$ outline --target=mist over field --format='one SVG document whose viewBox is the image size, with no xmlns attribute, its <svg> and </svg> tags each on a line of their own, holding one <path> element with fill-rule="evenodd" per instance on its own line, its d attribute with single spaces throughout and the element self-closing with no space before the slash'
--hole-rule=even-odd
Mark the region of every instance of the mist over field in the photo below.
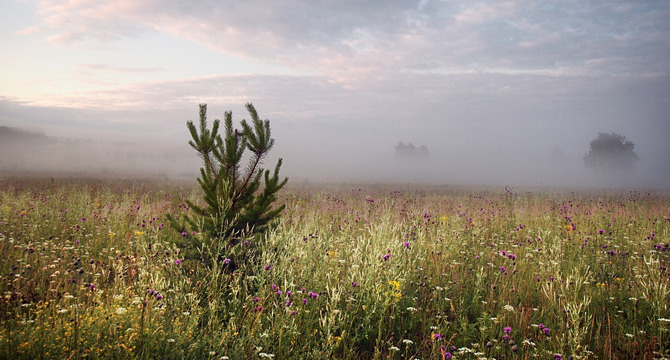
<svg viewBox="0 0 670 360">
<path fill-rule="evenodd" d="M 186 120 L 197 120 L 199 103 L 208 103 L 210 124 L 232 110 L 234 123 L 248 117 L 243 104 L 253 102 L 262 119 L 270 119 L 276 144 L 265 164 L 272 167 L 277 157 L 284 158 L 283 173 L 293 182 L 347 182 L 610 187 L 670 187 L 670 61 L 670 2 L 622 1 L 606 3 L 569 1 L 558 4 L 519 0 L 503 2 L 465 1 L 368 2 L 361 4 L 342 2 L 314 3 L 296 0 L 278 4 L 254 0 L 241 5 L 198 3 L 185 7 L 172 0 L 163 5 L 150 1 L 123 2 L 54 0 L 36 2 L 12 0 L 0 3 L 0 38 L 8 55 L 0 58 L 0 125 L 33 133 L 31 140 L 1 140 L 0 175 L 10 176 L 27 173 L 196 178 L 201 162 L 187 144 Z M 638 159 L 632 172 L 598 172 L 585 168 L 583 158 L 599 132 L 621 134 L 634 143 Z M 427 146 L 429 158 L 396 158 L 395 147 L 400 142 Z"/>
</svg>

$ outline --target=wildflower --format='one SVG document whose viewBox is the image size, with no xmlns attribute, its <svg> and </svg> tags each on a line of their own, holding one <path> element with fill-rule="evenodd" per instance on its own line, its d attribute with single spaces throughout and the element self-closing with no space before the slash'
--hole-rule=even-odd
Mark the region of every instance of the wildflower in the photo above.
<svg viewBox="0 0 670 360">
<path fill-rule="evenodd" d="M 543 324 L 541 322 L 538 326 L 539 329 L 542 330 L 547 327 Z"/>
<path fill-rule="evenodd" d="M 514 307 L 511 305 L 508 304 L 504 306 L 504 310 L 512 312 L 514 311 Z"/>
<path fill-rule="evenodd" d="M 116 314 L 121 315 L 127 312 L 127 309 L 122 307 L 118 308 L 115 312 Z"/>
<path fill-rule="evenodd" d="M 228 258 L 226 258 L 223 262 L 224 265 L 228 265 L 229 264 L 231 260 Z"/>
<path fill-rule="evenodd" d="M 316 299 L 318 296 L 318 294 L 310 291 L 309 293 L 308 291 L 308 295 L 314 299 Z"/>
<path fill-rule="evenodd" d="M 502 265 L 499 269 L 502 273 L 506 274 L 507 273 L 507 269 L 503 266 Z"/>
<path fill-rule="evenodd" d="M 605 231 L 602 229 L 600 229 L 596 232 L 598 232 L 598 234 L 604 234 Z"/>
<path fill-rule="evenodd" d="M 549 335 L 550 333 L 550 329 L 546 327 L 542 330 L 545 335 Z"/>
<path fill-rule="evenodd" d="M 271 264 L 268 264 L 264 266 L 265 271 L 266 270 L 269 270 L 271 268 Z"/>
<path fill-rule="evenodd" d="M 174 341 L 176 340 L 169 338 L 171 339 L 167 339 L 167 342 L 172 343 L 176 342 Z"/>
<path fill-rule="evenodd" d="M 410 243 L 408 242 L 403 242 L 403 245 L 407 248 L 409 249 L 410 247 Z"/>
<path fill-rule="evenodd" d="M 434 333 L 433 336 L 434 339 L 437 340 L 441 340 L 443 339 L 442 335 L 438 333 Z"/>
<path fill-rule="evenodd" d="M 163 297 L 160 293 L 156 293 L 156 299 L 158 300 L 162 300 L 163 298 Z"/>
<path fill-rule="evenodd" d="M 294 310 L 292 310 L 290 314 L 292 315 L 296 315 L 298 313 Z"/>
<path fill-rule="evenodd" d="M 390 258 L 390 254 L 386 253 L 388 254 L 383 255 L 383 257 L 382 257 L 384 261 L 386 261 Z"/>
<path fill-rule="evenodd" d="M 389 350 L 394 351 L 399 351 L 400 349 L 398 347 L 392 346 L 389 348 Z"/>
<path fill-rule="evenodd" d="M 512 328 L 510 327 L 505 327 L 503 331 L 507 334 L 510 334 L 512 332 Z"/>
<path fill-rule="evenodd" d="M 262 310 L 262 306 L 258 306 L 254 308 L 254 312 L 260 312 Z"/>
<path fill-rule="evenodd" d="M 302 299 L 303 304 L 307 304 L 308 300 L 305 298 Z"/>
<path fill-rule="evenodd" d="M 352 282 L 352 287 L 357 287 L 360 285 L 358 283 L 354 282 Z"/>
<path fill-rule="evenodd" d="M 553 356 L 554 358 L 554 360 L 562 360 L 562 355 L 560 354 L 555 353 Z"/>
<path fill-rule="evenodd" d="M 511 260 L 515 261 L 517 258 L 517 256 L 513 254 L 511 254 L 511 253 L 506 256 Z"/>
<path fill-rule="evenodd" d="M 404 339 L 402 342 L 405 344 L 411 345 L 412 343 L 413 345 L 413 341 L 409 339 Z"/>
<path fill-rule="evenodd" d="M 181 265 L 182 261 L 180 259 L 176 259 L 175 262 L 176 265 Z"/>
<path fill-rule="evenodd" d="M 87 219 L 84 217 L 82 217 L 81 220 L 82 222 L 86 222 Z"/>
</svg>

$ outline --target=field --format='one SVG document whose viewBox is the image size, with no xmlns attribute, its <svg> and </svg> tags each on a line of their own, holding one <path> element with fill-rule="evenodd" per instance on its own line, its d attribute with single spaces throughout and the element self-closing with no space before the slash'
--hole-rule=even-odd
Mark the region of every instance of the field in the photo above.
<svg viewBox="0 0 670 360">
<path fill-rule="evenodd" d="M 164 214 L 188 212 L 184 199 L 199 199 L 197 184 L 152 181 L 11 179 L 0 182 L 0 216 L 1 286 L 0 357 L 10 359 L 149 358 L 172 359 L 369 359 L 653 359 L 670 358 L 670 195 L 660 192 L 492 188 L 389 186 L 289 186 L 281 191 L 279 202 L 287 205 L 279 223 L 267 236 L 238 244 L 241 262 L 234 272 L 222 262 L 209 267 L 181 252 L 177 244 L 203 236 L 197 233 L 181 234 L 169 227 Z"/>
</svg>

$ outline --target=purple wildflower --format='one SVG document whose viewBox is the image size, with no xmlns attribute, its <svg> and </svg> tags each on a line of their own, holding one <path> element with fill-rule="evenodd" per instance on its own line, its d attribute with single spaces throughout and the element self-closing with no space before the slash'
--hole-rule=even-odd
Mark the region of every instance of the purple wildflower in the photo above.
<svg viewBox="0 0 670 360">
<path fill-rule="evenodd" d="M 503 331 L 508 334 L 512 332 L 512 328 L 510 327 L 505 327 Z"/>
<path fill-rule="evenodd" d="M 434 339 L 437 340 L 441 340 L 443 339 L 442 335 L 438 333 L 434 333 L 433 336 Z"/>
<path fill-rule="evenodd" d="M 227 259 L 224 259 L 223 263 L 224 265 L 228 265 L 229 264 L 231 260 L 229 258 L 225 258 Z"/>
<path fill-rule="evenodd" d="M 175 262 L 176 265 L 181 265 L 182 261 L 180 259 L 176 259 Z"/>
<path fill-rule="evenodd" d="M 598 234 L 604 234 L 605 231 L 602 229 L 600 229 L 596 232 L 598 232 Z"/>
<path fill-rule="evenodd" d="M 549 335 L 550 333 L 550 329 L 546 327 L 542 330 L 545 335 Z"/>
<path fill-rule="evenodd" d="M 158 300 L 162 300 L 163 298 L 163 297 L 160 293 L 156 293 L 156 299 Z"/>
</svg>

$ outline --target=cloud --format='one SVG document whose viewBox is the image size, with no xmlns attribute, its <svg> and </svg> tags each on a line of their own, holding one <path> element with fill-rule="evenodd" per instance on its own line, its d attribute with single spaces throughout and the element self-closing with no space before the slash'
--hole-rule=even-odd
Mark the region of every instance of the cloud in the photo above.
<svg viewBox="0 0 670 360">
<path fill-rule="evenodd" d="M 522 0 L 500 2 L 480 1 L 372 1 L 368 2 L 327 0 L 317 2 L 302 0 L 271 2 L 257 0 L 243 1 L 201 1 L 197 2 L 144 0 L 109 1 L 105 0 L 45 0 L 40 3 L 41 26 L 53 34 L 48 39 L 60 42 L 85 41 L 103 42 L 142 35 L 146 31 L 161 31 L 185 38 L 221 52 L 296 68 L 324 71 L 363 72 L 409 68 L 424 70 L 457 67 L 465 71 L 470 67 L 503 67 L 512 69 L 569 67 L 580 69 L 593 58 L 614 57 L 622 59 L 615 68 L 601 67 L 601 71 L 612 74 L 646 71 L 667 72 L 668 39 L 670 10 L 668 3 L 619 1 L 604 3 L 585 2 L 576 0 L 546 3 Z M 652 45 L 662 51 L 650 51 Z"/>
<path fill-rule="evenodd" d="M 89 63 L 85 64 L 79 64 L 78 68 L 85 71 L 103 71 L 125 73 L 148 73 L 165 71 L 165 69 L 157 68 L 124 67 L 98 63 Z"/>
</svg>

